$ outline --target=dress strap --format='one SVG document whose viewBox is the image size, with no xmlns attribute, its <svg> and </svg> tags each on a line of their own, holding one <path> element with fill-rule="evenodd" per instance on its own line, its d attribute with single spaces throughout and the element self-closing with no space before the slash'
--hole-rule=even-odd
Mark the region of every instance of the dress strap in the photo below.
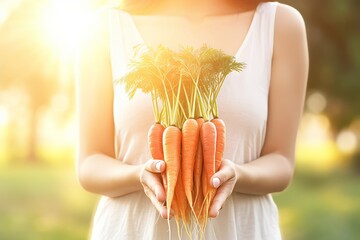
<svg viewBox="0 0 360 240">
<path fill-rule="evenodd" d="M 261 39 L 265 47 L 266 55 L 271 57 L 272 59 L 274 40 L 275 20 L 277 7 L 279 3 L 277 2 L 264 2 L 260 7 L 259 13 L 260 17 L 260 31 Z"/>
<path fill-rule="evenodd" d="M 277 2 L 261 2 L 257 12 L 257 21 L 254 27 L 254 31 L 250 41 L 246 47 L 246 51 L 249 56 L 258 55 L 258 60 L 257 64 L 259 64 L 264 67 L 262 67 L 262 71 L 266 73 L 267 79 L 265 84 L 269 87 L 270 86 L 272 65 L 273 51 L 274 40 L 275 20 L 277 7 L 279 3 Z M 250 65 L 251 60 L 252 59 L 248 59 Z"/>
</svg>

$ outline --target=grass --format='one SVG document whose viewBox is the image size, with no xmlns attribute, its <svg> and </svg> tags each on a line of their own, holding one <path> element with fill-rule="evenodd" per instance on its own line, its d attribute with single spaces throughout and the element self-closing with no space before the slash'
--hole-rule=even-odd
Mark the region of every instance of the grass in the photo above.
<svg viewBox="0 0 360 240">
<path fill-rule="evenodd" d="M 297 173 L 295 178 L 290 186 L 285 192 L 273 196 L 280 209 L 280 216 L 283 234 L 285 240 L 301 240 L 305 239 L 328 240 L 339 240 L 337 239 L 347 240 L 360 239 L 360 208 L 360 190 L 359 186 L 360 180 L 360 175 L 349 172 L 339 172 L 325 175 L 318 175 L 306 173 Z"/>
<path fill-rule="evenodd" d="M 66 169 L 51 169 L 43 167 L 32 167 L 28 168 L 4 169 L 0 171 L 0 233 L 1 239 L 26 239 L 30 240 L 34 239 L 50 239 L 54 240 L 61 239 L 87 239 L 93 208 L 97 198 L 93 195 L 83 191 L 76 181 L 74 171 Z"/>
<path fill-rule="evenodd" d="M 92 216 L 98 197 L 83 190 L 77 183 L 73 169 L 57 169 L 46 167 L 19 167 L 15 168 L 0 168 L 0 233 L 1 239 L 21 239 L 25 240 L 40 239 L 50 239 L 55 240 L 60 239 L 75 240 L 88 239 Z M 360 239 L 360 190 L 359 186 L 360 176 L 355 174 L 338 172 L 331 174 L 318 176 L 314 174 L 297 173 L 290 187 L 284 193 L 274 194 L 274 198 L 280 210 L 280 218 L 284 240 L 317 239 L 335 240 Z"/>
</svg>

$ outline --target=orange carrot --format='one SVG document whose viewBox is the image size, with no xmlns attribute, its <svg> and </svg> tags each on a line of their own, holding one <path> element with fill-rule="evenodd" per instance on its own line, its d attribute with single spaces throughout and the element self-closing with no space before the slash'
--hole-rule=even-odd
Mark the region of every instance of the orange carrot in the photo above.
<svg viewBox="0 0 360 240">
<path fill-rule="evenodd" d="M 203 165 L 203 169 L 201 177 L 202 199 L 201 206 L 200 204 L 199 221 L 199 225 L 201 228 L 201 232 L 204 233 L 205 231 L 207 221 L 208 213 L 210 205 L 211 191 L 212 189 L 208 179 Z"/>
<path fill-rule="evenodd" d="M 194 169 L 193 173 L 194 191 L 194 195 L 193 197 L 195 202 L 194 205 L 196 203 L 198 196 L 201 192 L 202 195 L 201 184 L 201 179 L 203 163 L 203 159 L 202 146 L 200 138 L 198 140 L 197 152 L 196 152 Z M 204 119 L 203 118 L 199 118 L 196 120 L 198 124 L 199 134 L 202 124 L 204 123 Z"/>
<path fill-rule="evenodd" d="M 206 196 L 206 195 L 208 191 L 208 186 L 209 184 L 207 182 L 206 175 L 204 171 L 204 166 L 203 167 L 201 177 L 201 187 L 203 195 Z M 204 164 L 204 162 L 202 163 Z"/>
<path fill-rule="evenodd" d="M 187 201 L 192 209 L 193 206 L 193 200 L 192 196 L 193 184 L 193 176 L 195 160 L 199 138 L 199 130 L 197 121 L 194 119 L 187 119 L 184 123 L 182 129 L 182 164 L 181 166 L 183 185 Z"/>
<path fill-rule="evenodd" d="M 203 183 L 202 184 L 204 196 L 204 203 L 203 210 L 205 214 L 205 222 L 202 226 L 206 226 L 206 221 L 208 214 L 209 208 L 216 189 L 214 189 L 210 183 L 210 179 L 215 173 L 215 166 L 216 144 L 216 127 L 212 122 L 208 121 L 203 123 L 200 132 L 200 136 L 202 144 L 204 164 L 203 162 L 203 175 L 202 179 Z"/>
<path fill-rule="evenodd" d="M 204 196 L 202 192 L 203 191 L 200 191 L 194 204 L 194 208 L 196 224 L 198 224 L 203 230 L 204 221 L 205 223 L 204 210 Z"/>
<path fill-rule="evenodd" d="M 181 230 L 179 223 L 180 223 L 181 215 L 178 205 L 178 201 L 179 202 L 176 190 L 176 188 L 175 186 L 175 191 L 174 196 L 171 207 L 174 211 L 174 217 L 176 222 L 178 234 L 179 239 L 181 239 L 181 232 L 180 228 Z"/>
<path fill-rule="evenodd" d="M 180 169 L 181 151 L 181 130 L 174 126 L 169 126 L 164 130 L 163 137 L 163 143 L 164 157 L 166 164 L 167 188 L 167 195 L 166 199 L 168 216 L 169 221 L 170 210 L 172 202 L 174 197 L 174 193 L 177 180 Z"/>
<path fill-rule="evenodd" d="M 182 176 L 181 171 L 182 171 L 180 168 L 180 171 L 176 185 L 175 189 L 175 193 L 177 197 L 178 203 L 178 208 L 183 220 L 185 223 L 189 223 L 190 221 L 190 211 L 186 196 L 185 191 L 183 184 Z"/>
<path fill-rule="evenodd" d="M 189 203 L 188 203 L 183 184 L 182 175 L 182 169 L 180 169 L 178 179 L 176 183 L 175 191 L 174 195 L 176 200 L 178 210 L 178 214 L 181 218 L 183 223 L 183 225 L 188 236 L 191 238 L 190 234 L 190 230 L 188 226 L 190 222 L 190 213 L 191 215 L 190 207 Z M 181 239 L 180 235 L 178 239 Z M 179 234 L 179 230 L 178 228 L 178 232 Z M 178 222 L 177 225 L 179 225 Z"/>
<path fill-rule="evenodd" d="M 215 166 L 215 171 L 216 173 L 219 169 L 220 168 L 224 153 L 225 142 L 226 130 L 225 124 L 223 120 L 219 118 L 215 118 L 210 121 L 215 125 L 216 129 L 216 147 Z"/>
<path fill-rule="evenodd" d="M 208 186 L 207 187 L 211 186 L 210 183 L 210 179 L 215 173 L 215 166 L 216 144 L 216 128 L 215 126 L 212 122 L 208 121 L 203 123 L 200 132 L 201 139 L 203 152 L 203 157 L 204 161 L 203 168 L 205 175 L 206 182 Z"/>
<path fill-rule="evenodd" d="M 163 151 L 162 140 L 163 133 L 165 129 L 164 126 L 159 123 L 154 123 L 150 128 L 148 132 L 148 141 L 151 154 L 154 160 L 155 159 L 164 159 L 164 155 Z"/>
<path fill-rule="evenodd" d="M 153 159 L 162 160 L 164 160 L 164 156 L 162 140 L 164 130 L 165 130 L 164 126 L 159 123 L 154 123 L 150 128 L 148 132 L 148 142 L 151 155 Z M 166 192 L 167 186 L 166 173 L 162 172 L 161 174 L 165 190 Z"/>
</svg>

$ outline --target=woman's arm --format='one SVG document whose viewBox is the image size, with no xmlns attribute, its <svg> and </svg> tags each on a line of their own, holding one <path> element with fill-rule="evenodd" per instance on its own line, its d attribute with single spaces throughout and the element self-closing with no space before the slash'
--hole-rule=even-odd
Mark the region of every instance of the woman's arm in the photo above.
<svg viewBox="0 0 360 240">
<path fill-rule="evenodd" d="M 97 25 L 92 25 L 79 45 L 75 70 L 76 78 L 76 92 L 78 127 L 77 158 L 77 176 L 81 185 L 88 191 L 112 197 L 116 197 L 142 189 L 139 179 L 141 166 L 126 165 L 115 159 L 114 148 L 113 96 L 112 78 L 109 51 L 109 37 L 106 14 L 105 13 L 96 20 Z"/>
<path fill-rule="evenodd" d="M 109 49 L 109 36 L 107 24 L 107 15 L 105 14 L 99 18 L 99 24 L 89 31 L 79 46 L 75 70 L 76 70 L 76 94 L 77 106 L 78 128 L 79 132 L 78 137 L 76 166 L 77 168 L 77 177 L 83 188 L 90 192 L 113 197 L 117 197 L 137 191 L 144 191 L 163 218 L 167 218 L 167 213 L 166 208 L 163 203 L 166 199 L 163 185 L 159 173 L 165 171 L 165 165 L 163 161 L 151 159 L 140 165 L 129 165 L 115 159 L 114 146 L 113 98 L 113 88 Z"/>
<path fill-rule="evenodd" d="M 271 82 L 269 92 L 267 131 L 260 158 L 243 165 L 237 165 L 230 161 L 226 160 L 220 170 L 213 176 L 212 181 L 217 177 L 220 181 L 218 192 L 214 199 L 211 211 L 210 216 L 215 217 L 223 203 L 232 191 L 248 194 L 264 194 L 283 191 L 289 184 L 293 176 L 295 161 L 295 149 L 297 132 L 303 109 L 307 82 L 309 61 L 308 56 L 308 50 L 305 26 L 303 19 L 299 12 L 293 8 L 283 4 L 279 4 L 276 15 Z"/>
<path fill-rule="evenodd" d="M 293 8 L 286 5 L 280 4 L 277 10 L 276 17 L 271 82 L 269 93 L 269 110 L 265 142 L 261 153 L 261 157 L 247 164 L 238 166 L 236 168 L 238 179 L 235 187 L 235 191 L 244 193 L 255 194 L 264 194 L 274 192 L 279 192 L 285 189 L 291 181 L 293 175 L 295 163 L 295 149 L 297 132 L 303 109 L 307 82 L 309 61 L 308 56 L 308 50 L 305 26 L 303 19 L 299 12 Z"/>
</svg>

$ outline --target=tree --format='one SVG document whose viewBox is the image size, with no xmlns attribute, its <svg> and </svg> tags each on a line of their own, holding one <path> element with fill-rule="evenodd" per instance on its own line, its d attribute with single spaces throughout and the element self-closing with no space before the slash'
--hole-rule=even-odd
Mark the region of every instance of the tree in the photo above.
<svg viewBox="0 0 360 240">
<path fill-rule="evenodd" d="M 12 86 L 19 87 L 23 89 L 29 94 L 31 114 L 29 123 L 30 135 L 28 141 L 28 154 L 27 158 L 29 162 L 36 162 L 38 158 L 36 153 L 37 141 L 37 125 L 39 109 L 47 105 L 59 86 L 57 79 L 59 70 L 59 59 L 52 51 L 50 47 L 44 41 L 42 12 L 48 1 L 46 0 L 39 0 L 35 1 L 24 1 L 9 17 L 0 30 L 0 50 L 1 54 L 0 63 L 0 77 L 1 81 L 0 90 Z"/>
</svg>

